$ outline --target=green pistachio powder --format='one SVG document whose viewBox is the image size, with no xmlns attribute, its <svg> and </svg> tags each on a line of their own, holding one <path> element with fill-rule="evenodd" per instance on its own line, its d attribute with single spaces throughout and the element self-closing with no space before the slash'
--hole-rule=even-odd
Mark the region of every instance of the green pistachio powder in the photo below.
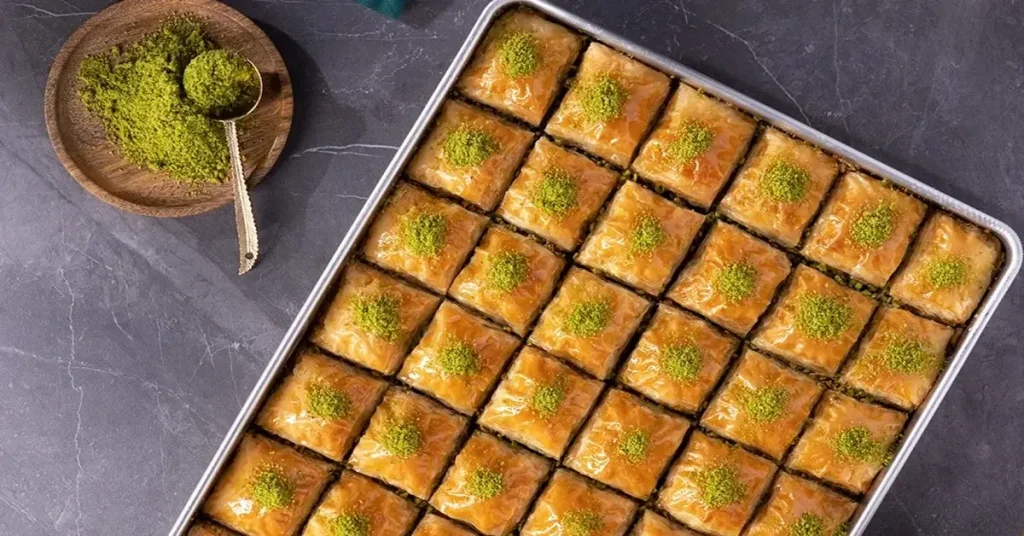
<svg viewBox="0 0 1024 536">
<path fill-rule="evenodd" d="M 672 380 L 682 382 L 692 381 L 696 379 L 703 367 L 704 357 L 698 346 L 692 341 L 676 343 L 665 346 L 661 353 L 660 367 L 662 372 Z"/>
<path fill-rule="evenodd" d="M 530 405 L 542 418 L 549 418 L 555 415 L 566 398 L 566 382 L 562 377 L 550 383 L 537 385 L 531 398 Z"/>
<path fill-rule="evenodd" d="M 769 200 L 780 203 L 793 203 L 803 200 L 807 192 L 807 187 L 810 181 L 810 174 L 804 169 L 786 160 L 778 159 L 771 163 L 761 176 L 759 184 L 761 193 Z"/>
<path fill-rule="evenodd" d="M 395 421 L 387 424 L 380 440 L 380 442 L 384 449 L 391 454 L 400 458 L 407 458 L 411 457 L 417 453 L 421 447 L 422 439 L 421 433 L 418 426 L 414 422 L 408 421 Z"/>
<path fill-rule="evenodd" d="M 306 394 L 309 413 L 317 417 L 328 420 L 336 420 L 341 419 L 348 415 L 352 408 L 352 401 L 346 394 L 323 383 L 313 383 L 307 387 Z"/>
<path fill-rule="evenodd" d="M 842 430 L 833 437 L 832 444 L 835 453 L 840 459 L 870 463 L 886 463 L 889 458 L 889 451 L 883 443 L 873 438 L 871 432 L 863 426 L 854 426 Z"/>
<path fill-rule="evenodd" d="M 249 111 L 259 98 L 259 75 L 248 61 L 238 54 L 227 50 L 219 49 L 205 52 L 195 57 L 185 69 L 183 76 L 183 85 L 187 96 L 201 113 L 212 117 L 223 118 L 237 117 Z"/>
<path fill-rule="evenodd" d="M 371 522 L 369 517 L 363 513 L 355 512 L 345 512 L 335 517 L 329 522 L 328 529 L 331 536 L 369 536 L 371 533 Z"/>
<path fill-rule="evenodd" d="M 930 261 L 924 268 L 924 277 L 935 289 L 944 290 L 960 287 L 967 282 L 970 267 L 966 259 L 956 256 L 947 256 Z"/>
<path fill-rule="evenodd" d="M 938 356 L 929 351 L 929 347 L 923 340 L 912 338 L 897 332 L 890 332 L 885 334 L 883 340 L 885 345 L 880 353 L 876 357 L 888 370 L 909 375 L 922 373 L 938 362 Z"/>
<path fill-rule="evenodd" d="M 487 270 L 486 280 L 489 287 L 501 293 L 509 293 L 516 289 L 528 279 L 529 273 L 529 265 L 527 256 L 520 252 L 512 250 L 502 250 L 493 255 Z"/>
<path fill-rule="evenodd" d="M 589 122 L 596 123 L 605 123 L 619 117 L 622 113 L 629 96 L 628 91 L 617 80 L 606 74 L 603 74 L 581 83 L 577 97 L 583 117 Z"/>
<path fill-rule="evenodd" d="M 697 481 L 701 502 L 708 508 L 716 509 L 737 503 L 743 499 L 746 494 L 746 487 L 740 479 L 739 472 L 734 465 L 723 464 L 703 471 L 697 475 Z"/>
<path fill-rule="evenodd" d="M 471 168 L 479 166 L 501 149 L 500 143 L 489 133 L 481 129 L 465 125 L 459 125 L 447 134 L 443 142 L 443 159 L 450 165 L 457 168 Z"/>
<path fill-rule="evenodd" d="M 668 156 L 677 163 L 683 165 L 688 164 L 707 152 L 714 139 L 714 133 L 709 127 L 699 122 L 690 120 L 685 122 L 681 128 L 678 135 L 667 145 L 666 150 Z"/>
<path fill-rule="evenodd" d="M 764 424 L 773 422 L 784 416 L 789 399 L 789 392 L 781 386 L 767 386 L 754 389 L 742 387 L 739 393 L 739 400 L 746 414 L 755 422 Z"/>
<path fill-rule="evenodd" d="M 405 215 L 402 219 L 400 227 L 402 243 L 407 251 L 416 256 L 423 257 L 435 257 L 442 251 L 446 243 L 447 229 L 448 225 L 445 216 L 437 212 L 414 210 L 410 213 Z"/>
<path fill-rule="evenodd" d="M 787 532 L 785 536 L 846 536 L 847 532 L 847 526 L 843 523 L 834 531 L 829 535 L 827 527 L 829 523 L 825 518 L 810 512 L 805 512 L 796 521 L 789 525 Z"/>
<path fill-rule="evenodd" d="M 286 476 L 282 467 L 275 464 L 267 464 L 260 467 L 251 477 L 248 483 L 248 497 L 261 507 L 270 510 L 282 509 L 291 505 L 294 499 L 295 492 L 294 485 Z"/>
<path fill-rule="evenodd" d="M 483 500 L 488 500 L 496 497 L 504 491 L 504 479 L 502 473 L 491 469 L 483 468 L 477 468 L 470 474 L 466 483 L 469 493 L 473 496 Z"/>
<path fill-rule="evenodd" d="M 853 222 L 850 229 L 850 236 L 854 243 L 864 248 L 875 248 L 879 247 L 889 240 L 895 230 L 897 221 L 897 211 L 890 205 L 880 205 L 871 209 L 863 211 Z"/>
<path fill-rule="evenodd" d="M 400 298 L 391 294 L 379 293 L 357 296 L 353 301 L 352 310 L 354 323 L 358 328 L 371 334 L 387 342 L 396 342 L 401 334 Z"/>
<path fill-rule="evenodd" d="M 456 339 L 451 339 L 444 344 L 438 353 L 437 359 L 440 367 L 447 373 L 454 376 L 469 376 L 475 374 L 479 369 L 478 354 L 472 345 L 462 340 Z"/>
<path fill-rule="evenodd" d="M 506 74 L 512 78 L 522 78 L 534 75 L 542 64 L 538 40 L 533 34 L 523 31 L 511 31 L 504 36 L 499 47 L 497 56 L 499 64 Z"/>
<path fill-rule="evenodd" d="M 714 284 L 715 290 L 719 293 L 729 302 L 735 303 L 750 297 L 755 292 L 758 272 L 754 266 L 748 263 L 742 262 L 738 263 L 731 263 L 720 270 L 715 278 Z"/>
<path fill-rule="evenodd" d="M 560 521 L 565 532 L 571 536 L 590 536 L 602 530 L 604 526 L 603 520 L 599 513 L 589 510 L 572 510 L 563 514 Z"/>
<path fill-rule="evenodd" d="M 533 192 L 533 202 L 542 211 L 557 218 L 564 217 L 577 207 L 579 186 L 576 177 L 561 167 L 550 167 L 543 171 L 541 181 L 535 188 Z"/>
<path fill-rule="evenodd" d="M 629 248 L 631 253 L 635 255 L 649 255 L 666 241 L 668 236 L 659 220 L 652 213 L 643 213 L 637 217 L 634 223 L 629 236 Z"/>
<path fill-rule="evenodd" d="M 642 462 L 647 456 L 650 443 L 650 435 L 644 430 L 636 428 L 627 431 L 619 440 L 617 447 L 618 453 L 626 459 L 629 463 L 636 464 Z"/>
<path fill-rule="evenodd" d="M 612 310 L 611 303 L 605 299 L 598 298 L 584 301 L 574 304 L 570 312 L 564 320 L 564 329 L 572 335 L 578 337 L 592 337 L 601 333 L 606 327 L 611 318 Z"/>
<path fill-rule="evenodd" d="M 818 294 L 808 294 L 799 298 L 795 319 L 796 328 L 802 333 L 814 339 L 831 340 L 838 338 L 846 331 L 850 324 L 853 314 L 853 310 L 850 306 L 835 298 Z"/>
</svg>

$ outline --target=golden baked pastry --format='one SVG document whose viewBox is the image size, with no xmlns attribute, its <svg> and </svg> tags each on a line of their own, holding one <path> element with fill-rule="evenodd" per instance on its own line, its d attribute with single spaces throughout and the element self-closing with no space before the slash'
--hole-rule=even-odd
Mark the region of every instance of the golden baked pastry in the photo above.
<svg viewBox="0 0 1024 536">
<path fill-rule="evenodd" d="M 641 519 L 635 526 L 631 536 L 699 536 L 698 534 L 675 523 L 649 510 L 645 510 Z"/>
<path fill-rule="evenodd" d="M 328 491 L 306 526 L 301 536 L 336 536 L 340 534 L 371 534 L 375 536 L 403 536 L 407 534 L 415 521 L 417 514 L 417 509 L 413 503 L 369 479 L 352 471 L 345 471 L 340 478 Z"/>
<path fill-rule="evenodd" d="M 857 508 L 856 503 L 818 484 L 783 472 L 778 476 L 769 499 L 744 536 L 834 535 L 846 534 L 847 522 Z"/>
<path fill-rule="evenodd" d="M 428 513 L 420 522 L 411 536 L 477 536 L 472 532 L 464 528 L 453 522 L 433 513 Z"/>
<path fill-rule="evenodd" d="M 523 536 L 540 536 L 585 534 L 589 536 L 622 536 L 627 530 L 636 510 L 636 505 L 631 501 L 615 493 L 599 489 L 571 471 L 559 469 L 551 479 L 519 533 Z"/>
</svg>

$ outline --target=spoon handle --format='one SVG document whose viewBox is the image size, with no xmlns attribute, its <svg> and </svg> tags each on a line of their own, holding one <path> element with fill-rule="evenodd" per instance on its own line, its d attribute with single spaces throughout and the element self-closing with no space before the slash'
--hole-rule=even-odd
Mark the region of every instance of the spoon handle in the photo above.
<svg viewBox="0 0 1024 536">
<path fill-rule="evenodd" d="M 251 203 L 241 161 L 236 125 L 235 121 L 226 121 L 224 125 L 228 144 L 232 169 L 232 180 L 234 187 L 234 197 L 235 215 L 239 248 L 239 275 L 243 275 L 253 267 L 257 260 L 259 252 L 258 236 Z"/>
</svg>

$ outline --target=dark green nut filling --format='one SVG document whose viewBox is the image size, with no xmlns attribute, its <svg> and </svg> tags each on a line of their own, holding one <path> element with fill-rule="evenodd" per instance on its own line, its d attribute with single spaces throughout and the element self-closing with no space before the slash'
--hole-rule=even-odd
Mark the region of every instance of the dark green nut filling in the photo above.
<svg viewBox="0 0 1024 536">
<path fill-rule="evenodd" d="M 352 409 L 352 401 L 348 395 L 323 383 L 313 383 L 307 387 L 306 394 L 309 413 L 316 417 L 328 420 L 337 420 L 346 417 Z"/>
<path fill-rule="evenodd" d="M 537 385 L 531 399 L 531 406 L 542 418 L 550 418 L 556 414 L 564 401 L 567 393 L 566 383 L 564 379 L 560 378 L 552 383 Z"/>
<path fill-rule="evenodd" d="M 370 536 L 371 532 L 371 523 L 370 519 L 367 515 L 356 512 L 347 512 L 334 517 L 329 523 L 328 528 L 331 536 Z"/>
<path fill-rule="evenodd" d="M 527 256 L 521 252 L 510 250 L 496 252 L 492 257 L 487 272 L 487 284 L 493 289 L 501 293 L 511 292 L 527 281 L 529 274 L 529 266 Z"/>
<path fill-rule="evenodd" d="M 544 212 L 557 218 L 563 218 L 577 207 L 579 185 L 576 177 L 564 169 L 557 167 L 550 167 L 542 173 L 542 179 L 533 192 L 533 203 Z"/>
<path fill-rule="evenodd" d="M 473 496 L 484 500 L 488 500 L 498 496 L 504 491 L 504 479 L 502 473 L 491 469 L 483 468 L 477 468 L 470 474 L 466 484 L 469 492 Z"/>
<path fill-rule="evenodd" d="M 683 382 L 693 381 L 697 378 L 704 365 L 704 356 L 698 346 L 691 341 L 667 345 L 662 351 L 660 365 L 663 373 L 673 380 Z"/>
<path fill-rule="evenodd" d="M 248 483 L 248 497 L 261 507 L 270 510 L 275 510 L 285 508 L 291 505 L 294 499 L 295 491 L 294 485 L 285 474 L 283 468 L 276 464 L 265 464 L 253 474 Z"/>
<path fill-rule="evenodd" d="M 564 323 L 564 328 L 572 335 L 578 337 L 592 337 L 598 335 L 607 327 L 612 315 L 612 308 L 609 300 L 599 298 L 576 303 L 572 308 Z"/>
<path fill-rule="evenodd" d="M 627 461 L 634 464 L 642 462 L 647 456 L 650 443 L 650 436 L 646 431 L 639 429 L 631 429 L 624 434 L 617 445 L 617 449 L 620 455 L 624 457 Z"/>
<path fill-rule="evenodd" d="M 648 213 L 644 213 L 637 217 L 630 234 L 629 241 L 630 251 L 635 255 L 649 255 L 666 241 L 668 236 L 660 222 L 653 214 Z"/>
<path fill-rule="evenodd" d="M 357 296 L 353 301 L 353 321 L 358 328 L 387 342 L 396 342 L 401 334 L 400 298 L 391 294 L 380 293 Z"/>
<path fill-rule="evenodd" d="M 469 168 L 476 167 L 482 164 L 489 158 L 500 150 L 500 143 L 489 133 L 481 129 L 464 125 L 460 125 L 448 133 L 443 143 L 443 157 L 446 163 L 457 168 Z"/>
<path fill-rule="evenodd" d="M 804 169 L 786 160 L 779 159 L 772 162 L 761 176 L 760 183 L 760 190 L 765 197 L 772 201 L 782 203 L 794 203 L 803 200 L 806 195 L 810 179 L 810 173 Z"/>
<path fill-rule="evenodd" d="M 419 451 L 422 441 L 421 433 L 418 426 L 414 423 L 409 421 L 403 422 L 392 422 L 387 425 L 380 440 L 382 447 L 391 454 L 400 458 L 408 458 L 413 456 Z"/>
<path fill-rule="evenodd" d="M 715 290 L 729 302 L 738 302 L 748 298 L 753 295 L 756 288 L 757 277 L 758 273 L 756 268 L 748 263 L 741 262 L 730 264 L 721 269 L 717 275 L 714 282 Z"/>
<path fill-rule="evenodd" d="M 889 240 L 895 230 L 897 221 L 897 211 L 890 205 L 880 205 L 874 208 L 862 212 L 854 221 L 850 229 L 850 237 L 857 245 L 867 248 L 875 248 L 879 247 Z"/>
<path fill-rule="evenodd" d="M 925 266 L 925 277 L 932 287 L 941 290 L 949 289 L 959 287 L 966 283 L 969 273 L 970 266 L 966 260 L 962 257 L 947 256 L 946 257 L 933 260 Z"/>
<path fill-rule="evenodd" d="M 446 342 L 438 354 L 438 363 L 443 370 L 447 373 L 456 376 L 469 376 L 474 374 L 479 371 L 478 355 L 473 346 L 462 340 L 453 339 Z"/>
<path fill-rule="evenodd" d="M 442 251 L 446 243 L 447 227 L 447 220 L 444 215 L 436 212 L 414 211 L 404 217 L 401 226 L 401 233 L 402 241 L 406 250 L 413 255 L 423 257 L 435 257 Z"/>
<path fill-rule="evenodd" d="M 706 470 L 697 475 L 700 494 L 700 501 L 708 508 L 716 509 L 739 503 L 746 496 L 746 487 L 740 478 L 738 469 L 732 465 L 721 465 Z"/>
<path fill-rule="evenodd" d="M 795 319 L 797 329 L 804 334 L 815 339 L 828 340 L 838 339 L 848 328 L 853 317 L 853 309 L 838 299 L 818 294 L 811 294 L 800 297 Z"/>
<path fill-rule="evenodd" d="M 503 38 L 499 48 L 497 57 L 499 63 L 506 75 L 512 78 L 522 78 L 531 76 L 537 72 L 542 63 L 538 40 L 533 34 L 523 31 L 510 31 Z"/>
<path fill-rule="evenodd" d="M 605 123 L 619 117 L 623 112 L 624 107 L 629 97 L 629 93 L 623 85 L 609 75 L 600 75 L 591 80 L 582 82 L 579 91 L 578 97 L 583 117 L 589 122 L 598 123 Z"/>
<path fill-rule="evenodd" d="M 666 146 L 666 150 L 669 157 L 679 164 L 684 165 L 690 163 L 707 152 L 711 146 L 714 139 L 714 133 L 709 127 L 699 122 L 693 120 L 685 122 L 676 138 Z"/>
<path fill-rule="evenodd" d="M 591 510 L 572 510 L 563 514 L 561 519 L 562 529 L 570 536 L 590 536 L 597 533 L 603 529 L 604 525 L 603 519 L 598 513 Z"/>
<path fill-rule="evenodd" d="M 742 387 L 740 393 L 740 402 L 746 414 L 755 422 L 764 424 L 773 422 L 784 416 L 789 400 L 789 392 L 781 386 L 769 386 L 753 389 Z"/>
<path fill-rule="evenodd" d="M 873 438 L 870 430 L 862 426 L 854 426 L 842 430 L 833 437 L 833 448 L 836 455 L 840 458 L 846 460 L 871 463 L 887 463 L 889 456 L 888 450 L 882 442 Z"/>
</svg>

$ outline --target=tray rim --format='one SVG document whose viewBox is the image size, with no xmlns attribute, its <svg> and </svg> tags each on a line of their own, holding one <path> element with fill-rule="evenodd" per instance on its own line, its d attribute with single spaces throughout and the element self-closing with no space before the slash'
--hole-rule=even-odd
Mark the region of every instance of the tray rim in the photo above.
<svg viewBox="0 0 1024 536">
<path fill-rule="evenodd" d="M 520 5 L 536 10 L 578 31 L 610 45 L 693 86 L 697 86 L 777 127 L 850 162 L 874 175 L 884 177 L 949 212 L 987 230 L 999 239 L 1005 249 L 1002 271 L 994 280 L 969 325 L 964 326 L 960 344 L 926 400 L 913 415 L 905 430 L 903 443 L 886 469 L 879 475 L 859 506 L 849 536 L 862 535 L 953 383 L 982 332 L 1021 268 L 1024 249 L 1017 233 L 1005 223 L 886 164 L 706 75 L 637 44 L 547 0 L 492 0 L 483 10 L 391 161 L 344 236 L 245 402 L 169 532 L 169 536 L 184 536 L 215 480 L 244 434 L 278 375 L 290 359 L 357 242 L 393 185 L 401 179 L 401 173 L 433 119 L 453 89 L 456 81 L 494 20 L 507 9 Z"/>
</svg>

